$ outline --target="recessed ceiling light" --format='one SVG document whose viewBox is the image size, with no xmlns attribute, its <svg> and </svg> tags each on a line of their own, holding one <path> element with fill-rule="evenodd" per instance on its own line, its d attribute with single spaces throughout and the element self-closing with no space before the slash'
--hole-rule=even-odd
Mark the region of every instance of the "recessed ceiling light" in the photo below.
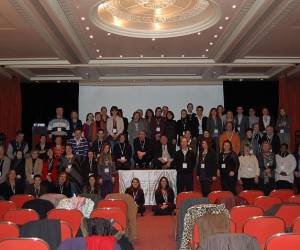
<svg viewBox="0 0 300 250">
<path fill-rule="evenodd" d="M 161 53 L 161 57 L 164 57 L 163 53 L 162 55 Z"/>
<path fill-rule="evenodd" d="M 143 54 L 141 54 L 140 57 L 143 57 Z"/>
<path fill-rule="evenodd" d="M 90 27 L 88 26 L 87 25 L 85 29 L 87 30 L 90 30 Z"/>
<path fill-rule="evenodd" d="M 120 54 L 120 58 L 123 58 L 122 54 L 121 56 Z"/>
<path fill-rule="evenodd" d="M 96 51 L 98 54 L 100 50 L 98 49 Z"/>
<path fill-rule="evenodd" d="M 58 80 L 57 83 L 60 83 L 62 81 Z"/>
<path fill-rule="evenodd" d="M 85 19 L 85 17 L 81 17 L 81 20 L 84 21 Z"/>
<path fill-rule="evenodd" d="M 110 34 L 112 33 L 107 33 L 108 36 L 112 35 Z"/>
<path fill-rule="evenodd" d="M 205 54 L 203 54 L 202 57 L 205 57 Z"/>
<path fill-rule="evenodd" d="M 94 38 L 93 35 L 88 36 L 92 39 Z"/>
<path fill-rule="evenodd" d="M 223 26 L 219 26 L 219 29 L 222 30 L 223 28 Z"/>
<path fill-rule="evenodd" d="M 265 79 L 262 78 L 259 80 L 263 81 Z"/>
<path fill-rule="evenodd" d="M 207 52 L 210 50 L 208 49 L 204 50 Z"/>
<path fill-rule="evenodd" d="M 215 33 L 214 38 L 218 38 L 218 35 L 216 34 Z"/>
<path fill-rule="evenodd" d="M 198 32 L 197 35 L 201 35 L 201 32 Z"/>
<path fill-rule="evenodd" d="M 213 44 L 213 42 L 211 42 L 208 44 L 212 46 Z"/>
<path fill-rule="evenodd" d="M 155 38 L 152 38 L 152 41 L 155 41 Z"/>
<path fill-rule="evenodd" d="M 237 6 L 236 5 L 232 5 L 232 7 L 234 10 Z"/>
<path fill-rule="evenodd" d="M 226 15 L 225 20 L 229 20 L 229 17 L 227 16 Z"/>
<path fill-rule="evenodd" d="M 99 58 L 102 58 L 102 55 L 99 55 Z"/>
<path fill-rule="evenodd" d="M 184 53 L 183 55 L 182 53 L 181 57 L 185 57 Z"/>
</svg>

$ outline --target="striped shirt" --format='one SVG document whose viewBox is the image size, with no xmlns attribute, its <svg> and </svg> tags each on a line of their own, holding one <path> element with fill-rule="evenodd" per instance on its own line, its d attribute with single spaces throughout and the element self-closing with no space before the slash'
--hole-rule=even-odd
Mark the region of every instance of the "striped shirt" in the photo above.
<svg viewBox="0 0 300 250">
<path fill-rule="evenodd" d="M 70 125 L 68 120 L 64 118 L 53 118 L 49 123 L 47 129 L 49 134 L 57 136 L 67 136 L 70 129 Z"/>
<path fill-rule="evenodd" d="M 75 138 L 73 138 L 69 140 L 69 144 L 71 144 L 73 150 L 73 154 L 81 157 L 85 157 L 87 156 L 88 148 L 88 141 L 83 137 L 82 136 L 78 142 Z"/>
</svg>

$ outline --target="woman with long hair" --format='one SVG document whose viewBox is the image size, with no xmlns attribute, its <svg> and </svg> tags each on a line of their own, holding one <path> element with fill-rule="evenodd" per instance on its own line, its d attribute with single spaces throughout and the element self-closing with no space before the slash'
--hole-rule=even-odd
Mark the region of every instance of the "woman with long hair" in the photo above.
<svg viewBox="0 0 300 250">
<path fill-rule="evenodd" d="M 157 189 L 155 193 L 155 197 L 156 205 L 151 209 L 154 213 L 154 215 L 172 215 L 172 213 L 176 206 L 175 207 L 174 198 L 174 192 L 172 188 L 171 188 L 169 184 L 169 180 L 165 177 L 161 177 L 159 181 L 159 184 Z"/>
<path fill-rule="evenodd" d="M 145 205 L 145 199 L 143 190 L 141 187 L 141 186 L 140 182 L 138 178 L 133 178 L 131 182 L 131 186 L 126 189 L 125 193 L 126 193 L 132 196 L 134 200 L 138 207 L 138 213 L 140 213 L 142 217 L 144 212 L 145 212 L 145 208 L 144 203 Z"/>
<path fill-rule="evenodd" d="M 73 197 L 72 196 L 72 192 L 71 187 L 69 180 L 69 176 L 67 172 L 63 171 L 58 175 L 58 177 L 57 182 L 54 189 L 54 193 L 62 194 L 69 198 Z"/>
</svg>

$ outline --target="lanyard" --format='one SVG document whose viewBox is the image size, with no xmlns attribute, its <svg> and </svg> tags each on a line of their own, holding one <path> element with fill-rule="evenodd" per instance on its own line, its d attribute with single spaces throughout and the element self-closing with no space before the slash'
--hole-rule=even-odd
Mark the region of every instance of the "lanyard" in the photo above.
<svg viewBox="0 0 300 250">
<path fill-rule="evenodd" d="M 186 162 L 186 156 L 188 152 L 188 149 L 185 154 L 183 150 L 182 151 L 184 158 L 184 162 Z"/>
<path fill-rule="evenodd" d="M 98 146 L 98 150 L 100 153 L 102 146 L 103 142 L 99 143 L 99 139 L 97 142 Z"/>
<path fill-rule="evenodd" d="M 140 143 L 140 145 L 143 151 L 144 151 L 145 141 L 141 142 L 143 141 L 139 141 Z"/>
<path fill-rule="evenodd" d="M 16 185 L 11 185 L 11 189 L 14 195 L 16 193 L 15 186 Z"/>
<path fill-rule="evenodd" d="M 134 201 L 136 199 L 138 191 L 134 192 L 133 190 L 133 195 Z"/>
<path fill-rule="evenodd" d="M 3 163 L 4 165 L 4 160 L 0 160 L 0 170 L 2 173 Z"/>
<path fill-rule="evenodd" d="M 64 186 L 63 185 L 59 185 L 60 193 L 61 194 L 63 194 Z"/>
<path fill-rule="evenodd" d="M 157 127 L 160 127 L 160 119 L 154 118 L 156 119 Z"/>
<path fill-rule="evenodd" d="M 89 169 L 91 173 L 93 169 L 93 161 L 91 160 L 89 160 Z"/>
<path fill-rule="evenodd" d="M 35 191 L 35 197 L 39 197 L 40 191 L 40 189 L 35 188 L 34 193 Z"/>
<path fill-rule="evenodd" d="M 89 193 L 92 194 L 94 194 L 95 193 L 94 188 L 91 188 Z"/>
<path fill-rule="evenodd" d="M 186 128 L 186 120 L 182 119 L 183 128 L 184 132 Z"/>
<path fill-rule="evenodd" d="M 167 193 L 163 193 L 163 197 L 165 202 L 168 202 L 168 194 Z"/>
<path fill-rule="evenodd" d="M 51 172 L 53 167 L 53 157 L 52 159 L 48 159 L 48 172 Z"/>
<path fill-rule="evenodd" d="M 122 156 L 124 156 L 125 147 L 125 143 L 124 143 L 123 149 L 120 142 L 119 145 L 121 152 Z"/>
</svg>

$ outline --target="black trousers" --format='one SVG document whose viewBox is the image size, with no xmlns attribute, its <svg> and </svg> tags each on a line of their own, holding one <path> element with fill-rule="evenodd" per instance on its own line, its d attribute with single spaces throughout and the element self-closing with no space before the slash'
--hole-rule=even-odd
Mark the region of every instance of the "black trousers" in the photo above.
<svg viewBox="0 0 300 250">
<path fill-rule="evenodd" d="M 189 191 L 193 191 L 194 186 L 193 185 L 193 173 L 185 174 L 179 174 L 181 173 L 177 174 L 177 193 L 179 194 L 180 192 Z"/>
<path fill-rule="evenodd" d="M 236 194 L 236 187 L 237 179 L 236 175 L 232 176 L 227 175 L 223 175 L 222 177 L 221 175 L 221 186 L 223 191 L 229 191 L 233 193 L 235 196 Z"/>
<path fill-rule="evenodd" d="M 243 185 L 243 190 L 252 190 L 256 189 L 256 185 L 254 179 L 255 178 L 241 178 Z"/>
<path fill-rule="evenodd" d="M 276 182 L 276 189 L 293 189 L 293 184 L 287 181 L 281 180 L 277 181 Z"/>
<path fill-rule="evenodd" d="M 273 178 L 269 178 L 269 182 L 265 184 L 263 178 L 259 178 L 259 190 L 263 191 L 264 193 L 264 195 L 268 196 L 271 191 L 274 190 L 275 186 L 275 183 Z"/>
<path fill-rule="evenodd" d="M 294 180 L 297 190 L 297 194 L 300 194 L 300 178 L 295 178 L 295 180 Z"/>
<path fill-rule="evenodd" d="M 211 191 L 211 181 L 209 180 L 200 180 L 201 191 L 204 197 L 207 197 L 208 195 Z"/>
</svg>

